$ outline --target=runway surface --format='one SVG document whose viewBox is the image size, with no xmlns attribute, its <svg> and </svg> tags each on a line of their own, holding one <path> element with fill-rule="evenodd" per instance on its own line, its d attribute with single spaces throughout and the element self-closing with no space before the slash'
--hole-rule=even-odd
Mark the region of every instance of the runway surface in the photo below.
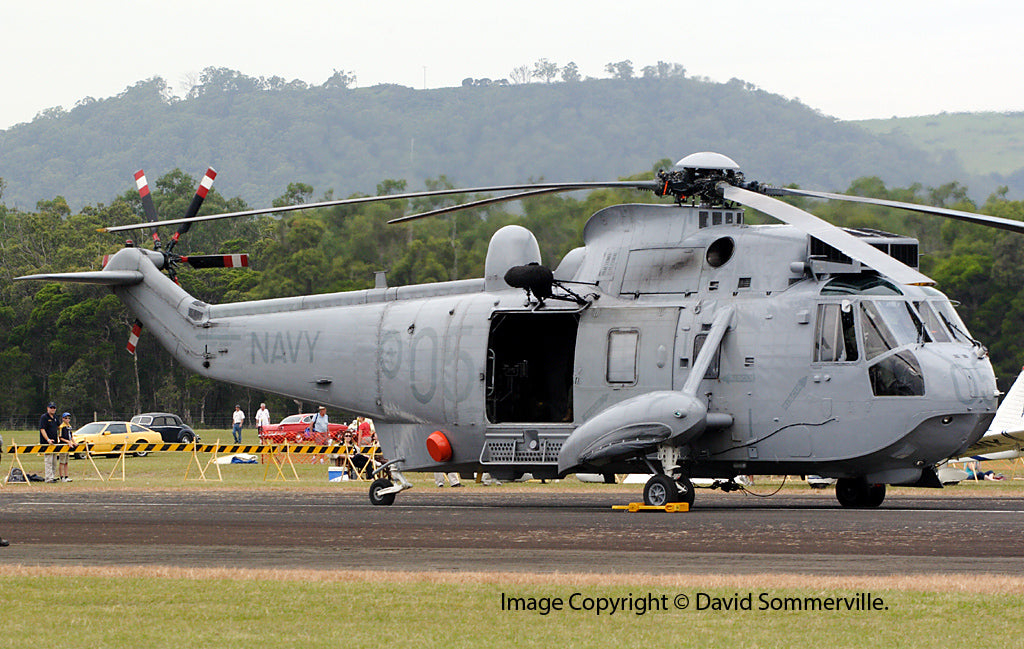
<svg viewBox="0 0 1024 649">
<path fill-rule="evenodd" d="M 0 496 L 0 535 L 13 541 L 10 547 L 0 549 L 0 564 L 47 565 L 160 565 L 198 567 L 548 572 L 751 574 L 782 573 L 863 575 L 980 572 L 1024 576 L 1024 498 L 984 498 L 949 495 L 890 495 L 879 510 L 840 509 L 830 493 L 753 498 L 742 494 L 698 493 L 697 507 L 689 513 L 627 513 L 610 509 L 637 497 L 629 493 L 514 492 L 496 488 L 405 492 L 392 507 L 372 507 L 363 491 L 287 492 L 41 492 L 5 490 Z"/>
</svg>

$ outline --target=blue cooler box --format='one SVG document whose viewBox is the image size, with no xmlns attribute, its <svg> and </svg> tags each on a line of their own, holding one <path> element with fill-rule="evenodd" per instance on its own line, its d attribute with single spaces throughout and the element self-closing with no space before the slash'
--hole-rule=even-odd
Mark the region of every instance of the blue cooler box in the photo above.
<svg viewBox="0 0 1024 649">
<path fill-rule="evenodd" d="M 344 467 L 328 467 L 327 476 L 328 482 L 339 482 L 343 481 Z"/>
</svg>

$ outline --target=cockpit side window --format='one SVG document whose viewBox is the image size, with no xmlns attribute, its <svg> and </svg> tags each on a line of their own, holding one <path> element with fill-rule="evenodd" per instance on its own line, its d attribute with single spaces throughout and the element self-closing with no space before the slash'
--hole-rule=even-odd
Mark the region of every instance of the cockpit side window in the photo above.
<svg viewBox="0 0 1024 649">
<path fill-rule="evenodd" d="M 897 340 L 883 319 L 873 302 L 863 301 L 860 305 L 865 353 L 865 357 L 869 360 L 897 346 Z"/>
<path fill-rule="evenodd" d="M 817 329 L 815 337 L 814 362 L 852 362 L 858 359 L 858 349 L 856 339 L 853 309 L 847 303 L 843 305 L 837 304 L 821 304 L 818 308 Z"/>
</svg>

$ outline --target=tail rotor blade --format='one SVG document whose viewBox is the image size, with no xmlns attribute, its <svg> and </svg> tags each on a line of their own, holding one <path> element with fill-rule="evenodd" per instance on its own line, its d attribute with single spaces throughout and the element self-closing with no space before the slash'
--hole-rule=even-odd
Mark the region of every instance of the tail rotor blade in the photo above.
<svg viewBox="0 0 1024 649">
<path fill-rule="evenodd" d="M 142 204 L 145 216 L 152 222 L 156 222 L 158 218 L 155 206 L 144 170 L 140 169 L 134 175 L 137 188 Z M 154 226 L 151 234 L 155 249 L 159 247 L 160 241 L 156 226 Z"/>
<path fill-rule="evenodd" d="M 135 354 L 137 345 L 142 332 L 143 326 L 140 320 L 136 319 L 132 327 L 126 348 L 129 353 L 134 356 Z"/>
<path fill-rule="evenodd" d="M 179 259 L 186 263 L 197 269 L 214 268 L 233 268 L 248 267 L 249 263 L 247 254 L 233 254 L 229 255 L 198 255 L 184 256 Z"/>
<path fill-rule="evenodd" d="M 191 219 L 197 215 L 218 173 L 210 166 L 206 171 L 186 212 L 185 219 Z M 182 235 L 188 232 L 192 225 L 192 221 L 186 221 L 180 225 L 179 229 L 174 234 L 171 241 L 168 245 L 168 250 L 172 250 Z"/>
</svg>

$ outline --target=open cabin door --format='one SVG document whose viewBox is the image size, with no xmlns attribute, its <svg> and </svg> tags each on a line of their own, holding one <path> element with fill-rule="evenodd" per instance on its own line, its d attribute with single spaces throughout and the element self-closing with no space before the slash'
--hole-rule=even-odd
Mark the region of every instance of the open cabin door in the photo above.
<svg viewBox="0 0 1024 649">
<path fill-rule="evenodd" d="M 570 423 L 573 418 L 573 371 L 580 315 L 578 311 L 553 311 L 495 312 L 491 319 L 486 376 L 486 416 L 491 424 L 514 423 Z"/>
</svg>

